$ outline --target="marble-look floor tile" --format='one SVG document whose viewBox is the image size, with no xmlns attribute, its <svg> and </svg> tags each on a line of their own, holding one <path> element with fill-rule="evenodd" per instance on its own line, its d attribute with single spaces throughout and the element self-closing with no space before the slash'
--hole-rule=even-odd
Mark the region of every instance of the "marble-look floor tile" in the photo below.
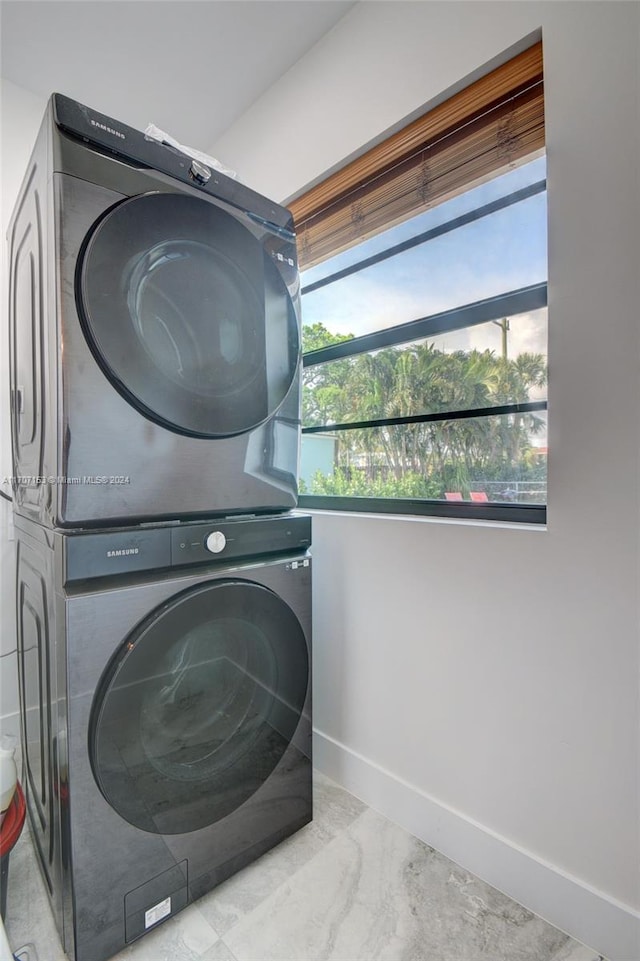
<svg viewBox="0 0 640 961">
<path fill-rule="evenodd" d="M 319 961 L 601 961 L 596 953 L 564 935 L 371 810 L 328 779 L 318 775 L 315 790 L 315 821 L 214 891 L 116 955 L 113 961 Z M 27 943 L 36 946 L 28 961 L 68 961 L 62 950 L 27 828 L 10 855 L 6 928 L 14 951 Z"/>
<path fill-rule="evenodd" d="M 193 904 L 178 914 L 121 951 L 114 956 L 113 961 L 200 961 L 204 953 L 211 949 L 219 939 L 218 935 L 199 912 L 197 904 Z M 224 961 L 224 955 L 219 960 Z"/>
<path fill-rule="evenodd" d="M 553 955 L 550 961 L 607 961 L 603 957 L 593 950 L 578 942 L 570 938 L 569 940 L 557 953 Z"/>
<path fill-rule="evenodd" d="M 213 890 L 197 903 L 203 915 L 222 937 L 243 917 L 252 911 L 285 881 L 290 878 L 313 857 L 325 848 L 330 841 L 346 828 L 366 809 L 365 805 L 334 782 L 320 774 L 314 776 L 314 818 L 311 823 Z"/>
<path fill-rule="evenodd" d="M 227 946 L 221 939 L 208 951 L 203 955 L 200 961 L 238 961 Z"/>
<path fill-rule="evenodd" d="M 334 836 L 347 827 L 360 815 L 367 809 L 367 805 L 351 794 L 335 782 L 321 773 L 316 771 L 313 778 L 313 788 L 314 824 L 327 839 Z"/>
<path fill-rule="evenodd" d="M 350 826 L 223 937 L 238 961 L 367 961 L 548 961 L 568 941 L 568 937 L 377 814 L 369 809 Z"/>
<path fill-rule="evenodd" d="M 26 828 L 10 855 L 7 894 L 6 930 L 12 950 L 16 953 L 19 948 L 26 947 L 25 957 L 32 961 L 36 957 L 41 961 L 68 961 L 61 944 L 28 830 Z M 113 961 L 196 961 L 219 940 L 219 936 L 199 912 L 197 905 L 192 905 L 116 955 Z M 218 961 L 228 961 L 222 953 Z"/>
<path fill-rule="evenodd" d="M 14 952 L 26 945 L 29 958 L 33 958 L 36 954 L 40 961 L 67 961 L 60 941 L 44 883 L 35 856 L 27 824 L 9 857 L 7 888 L 7 906 L 5 926 L 10 945 Z"/>
</svg>

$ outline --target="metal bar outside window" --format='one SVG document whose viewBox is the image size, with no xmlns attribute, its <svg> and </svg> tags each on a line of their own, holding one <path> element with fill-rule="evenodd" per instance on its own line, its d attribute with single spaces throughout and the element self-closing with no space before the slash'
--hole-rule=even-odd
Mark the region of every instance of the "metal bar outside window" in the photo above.
<svg viewBox="0 0 640 961">
<path fill-rule="evenodd" d="M 535 401 L 537 402 L 516 403 L 498 406 L 412 415 L 332 424 L 319 426 L 303 427 L 302 434 L 309 434 L 361 429 L 450 421 L 464 419 L 471 419 L 515 413 L 519 414 L 547 410 L 547 401 Z"/>
<path fill-rule="evenodd" d="M 302 295 L 308 294 L 401 253 L 508 207 L 543 192 L 546 188 L 546 179 L 534 183 L 434 227 L 402 242 L 307 285 L 300 290 Z"/>
<path fill-rule="evenodd" d="M 367 334 L 304 354 L 302 359 L 304 368 L 351 356 L 434 336 L 440 334 L 539 309 L 547 305 L 547 283 L 541 283 L 522 288 L 500 295 Z"/>
</svg>

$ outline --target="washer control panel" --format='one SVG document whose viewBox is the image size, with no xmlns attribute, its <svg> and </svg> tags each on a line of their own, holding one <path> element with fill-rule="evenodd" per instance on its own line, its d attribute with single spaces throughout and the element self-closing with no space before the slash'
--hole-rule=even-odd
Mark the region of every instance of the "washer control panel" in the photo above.
<svg viewBox="0 0 640 961">
<path fill-rule="evenodd" d="M 212 532 L 206 537 L 205 546 L 212 553 L 217 554 L 223 551 L 226 545 L 226 538 L 224 533 L 218 530 Z"/>
<path fill-rule="evenodd" d="M 207 522 L 193 522 L 59 535 L 65 566 L 65 583 L 99 577 L 151 570 L 159 570 L 200 564 L 227 563 L 231 560 L 244 560 L 267 555 L 289 555 L 296 558 L 290 567 L 305 566 L 306 561 L 297 559 L 296 555 L 304 554 L 311 545 L 311 519 L 309 515 L 289 514 L 281 515 L 211 519 Z"/>
<path fill-rule="evenodd" d="M 223 562 L 269 554 L 287 553 L 295 554 L 308 549 L 311 543 L 311 518 L 305 515 L 284 514 L 279 516 L 240 518 L 222 518 L 205 522 L 187 522 L 171 529 L 171 566 L 179 566 L 218 561 Z"/>
</svg>

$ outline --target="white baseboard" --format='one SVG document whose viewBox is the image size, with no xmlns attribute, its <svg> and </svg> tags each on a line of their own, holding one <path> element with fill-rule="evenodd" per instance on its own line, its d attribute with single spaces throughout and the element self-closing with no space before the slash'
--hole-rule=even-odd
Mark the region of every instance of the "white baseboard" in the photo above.
<svg viewBox="0 0 640 961">
<path fill-rule="evenodd" d="M 638 961 L 640 957 L 640 913 L 568 875 L 429 796 L 413 785 L 401 779 L 316 729 L 314 733 L 314 765 L 372 807 L 467 870 L 494 886 L 536 914 L 612 961 Z"/>
</svg>

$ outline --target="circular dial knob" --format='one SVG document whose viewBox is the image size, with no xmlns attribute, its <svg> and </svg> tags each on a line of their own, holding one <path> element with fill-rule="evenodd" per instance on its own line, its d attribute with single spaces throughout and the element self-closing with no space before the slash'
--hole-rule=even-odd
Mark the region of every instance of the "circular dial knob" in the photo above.
<svg viewBox="0 0 640 961">
<path fill-rule="evenodd" d="M 205 544 L 208 550 L 213 553 L 219 553 L 226 547 L 226 536 L 220 531 L 214 531 L 207 536 Z"/>
<path fill-rule="evenodd" d="M 199 184 L 203 185 L 207 183 L 211 176 L 211 170 L 205 165 L 194 159 L 191 164 L 189 171 L 190 177 Z"/>
</svg>

